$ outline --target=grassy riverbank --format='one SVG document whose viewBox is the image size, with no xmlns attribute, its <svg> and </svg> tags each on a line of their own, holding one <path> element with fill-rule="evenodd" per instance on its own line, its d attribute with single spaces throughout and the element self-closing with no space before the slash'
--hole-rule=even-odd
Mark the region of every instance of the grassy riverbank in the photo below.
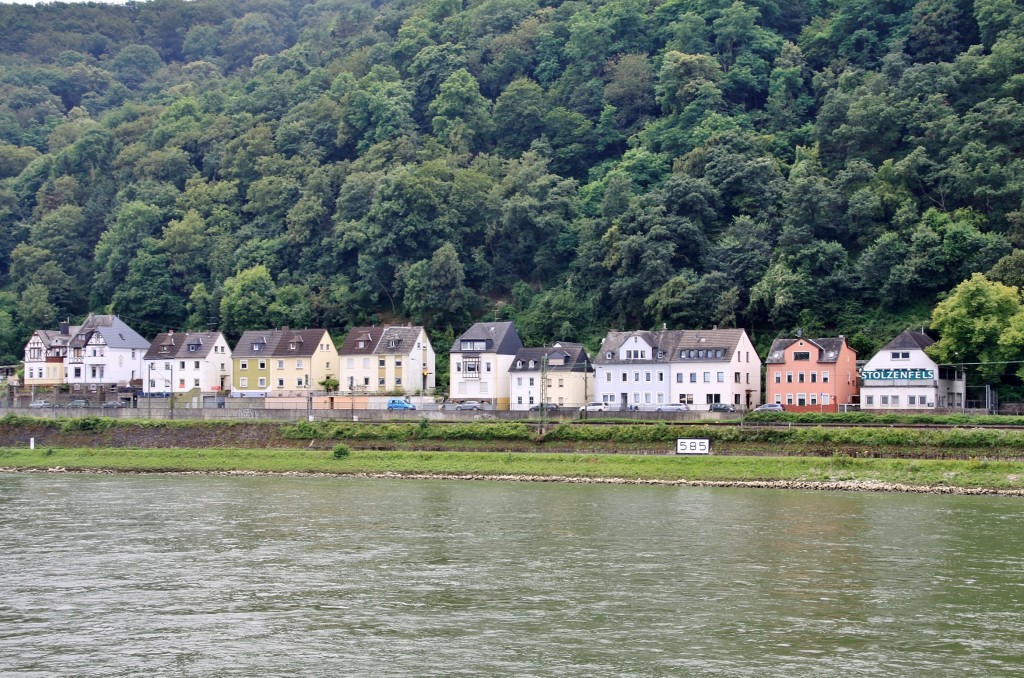
<svg viewBox="0 0 1024 678">
<path fill-rule="evenodd" d="M 536 479 L 720 483 L 781 483 L 787 486 L 839 483 L 902 486 L 878 489 L 933 488 L 937 490 L 956 488 L 1024 491 L 1024 463 L 972 460 L 862 459 L 840 456 L 819 458 L 723 456 L 678 457 L 674 456 L 443 452 L 354 451 L 339 459 L 331 451 L 282 449 L 47 449 L 1 448 L 0 468 L 8 470 L 107 470 L 129 472 L 234 472 L 461 477 L 492 477 L 506 479 Z"/>
</svg>

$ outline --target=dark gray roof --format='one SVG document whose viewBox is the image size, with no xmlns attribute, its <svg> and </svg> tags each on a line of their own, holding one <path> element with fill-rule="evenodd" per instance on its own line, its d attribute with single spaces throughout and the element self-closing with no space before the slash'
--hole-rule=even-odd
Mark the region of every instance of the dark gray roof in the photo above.
<svg viewBox="0 0 1024 678">
<path fill-rule="evenodd" d="M 846 342 L 845 337 L 815 338 L 780 338 L 774 340 L 765 362 L 767 364 L 779 364 L 784 363 L 784 351 L 792 345 L 801 339 L 817 350 L 816 360 L 820 363 L 834 363 L 838 361 L 839 354 Z"/>
<path fill-rule="evenodd" d="M 463 341 L 483 341 L 487 342 L 486 352 L 490 352 L 505 355 L 514 355 L 524 346 L 512 322 L 491 322 L 487 323 L 476 323 L 456 339 L 452 346 L 450 353 L 464 353 L 461 347 Z"/>
<path fill-rule="evenodd" d="M 277 343 L 281 338 L 281 330 L 251 330 L 245 331 L 236 344 L 232 352 L 232 358 L 248 358 L 263 357 L 268 358 L 272 355 Z M 255 347 L 256 345 L 262 346 L 258 351 Z"/>
<path fill-rule="evenodd" d="M 316 353 L 327 331 L 323 329 L 310 329 L 296 330 L 284 328 L 280 332 L 280 337 L 275 346 L 272 355 L 277 358 L 286 357 L 311 357 Z"/>
<path fill-rule="evenodd" d="M 339 355 L 369 355 L 373 353 L 385 331 L 386 328 L 375 326 L 360 326 L 351 329 L 338 349 Z M 360 341 L 366 342 L 361 349 L 359 345 Z"/>
<path fill-rule="evenodd" d="M 541 361 L 546 355 L 547 358 L 547 370 L 553 372 L 580 372 L 587 371 L 590 365 L 590 361 L 582 344 L 572 344 L 564 342 L 560 342 L 551 347 L 535 348 L 522 348 L 517 352 L 510 368 L 509 372 L 534 371 L 540 369 Z M 530 360 L 535 364 L 530 368 Z"/>
<path fill-rule="evenodd" d="M 899 349 L 908 350 L 921 350 L 936 342 L 924 333 L 909 330 L 905 330 L 882 348 L 881 350 L 895 350 Z"/>
</svg>

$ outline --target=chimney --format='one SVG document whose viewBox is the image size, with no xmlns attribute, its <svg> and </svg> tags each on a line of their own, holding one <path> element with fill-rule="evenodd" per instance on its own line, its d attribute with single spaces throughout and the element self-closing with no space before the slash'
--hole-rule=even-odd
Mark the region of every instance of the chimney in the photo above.
<svg viewBox="0 0 1024 678">
<path fill-rule="evenodd" d="M 60 333 L 63 335 L 68 335 L 70 331 L 70 325 L 69 321 L 61 321 L 59 325 L 60 329 Z"/>
</svg>

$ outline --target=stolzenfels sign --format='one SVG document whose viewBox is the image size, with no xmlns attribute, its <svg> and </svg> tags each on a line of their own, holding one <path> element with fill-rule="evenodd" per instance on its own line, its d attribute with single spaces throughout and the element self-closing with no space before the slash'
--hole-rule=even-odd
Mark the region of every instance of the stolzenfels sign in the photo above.
<svg viewBox="0 0 1024 678">
<path fill-rule="evenodd" d="M 919 368 L 880 368 L 882 369 L 864 370 L 861 371 L 861 378 L 866 381 L 873 380 L 930 380 L 934 379 L 934 370 Z"/>
</svg>

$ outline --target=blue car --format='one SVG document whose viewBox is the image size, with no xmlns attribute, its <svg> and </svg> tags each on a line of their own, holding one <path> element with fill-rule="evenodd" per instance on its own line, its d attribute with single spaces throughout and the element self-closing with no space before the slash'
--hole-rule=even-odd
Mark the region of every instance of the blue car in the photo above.
<svg viewBox="0 0 1024 678">
<path fill-rule="evenodd" d="M 392 398 L 387 403 L 387 410 L 414 410 L 417 408 L 413 404 L 398 398 Z"/>
</svg>

